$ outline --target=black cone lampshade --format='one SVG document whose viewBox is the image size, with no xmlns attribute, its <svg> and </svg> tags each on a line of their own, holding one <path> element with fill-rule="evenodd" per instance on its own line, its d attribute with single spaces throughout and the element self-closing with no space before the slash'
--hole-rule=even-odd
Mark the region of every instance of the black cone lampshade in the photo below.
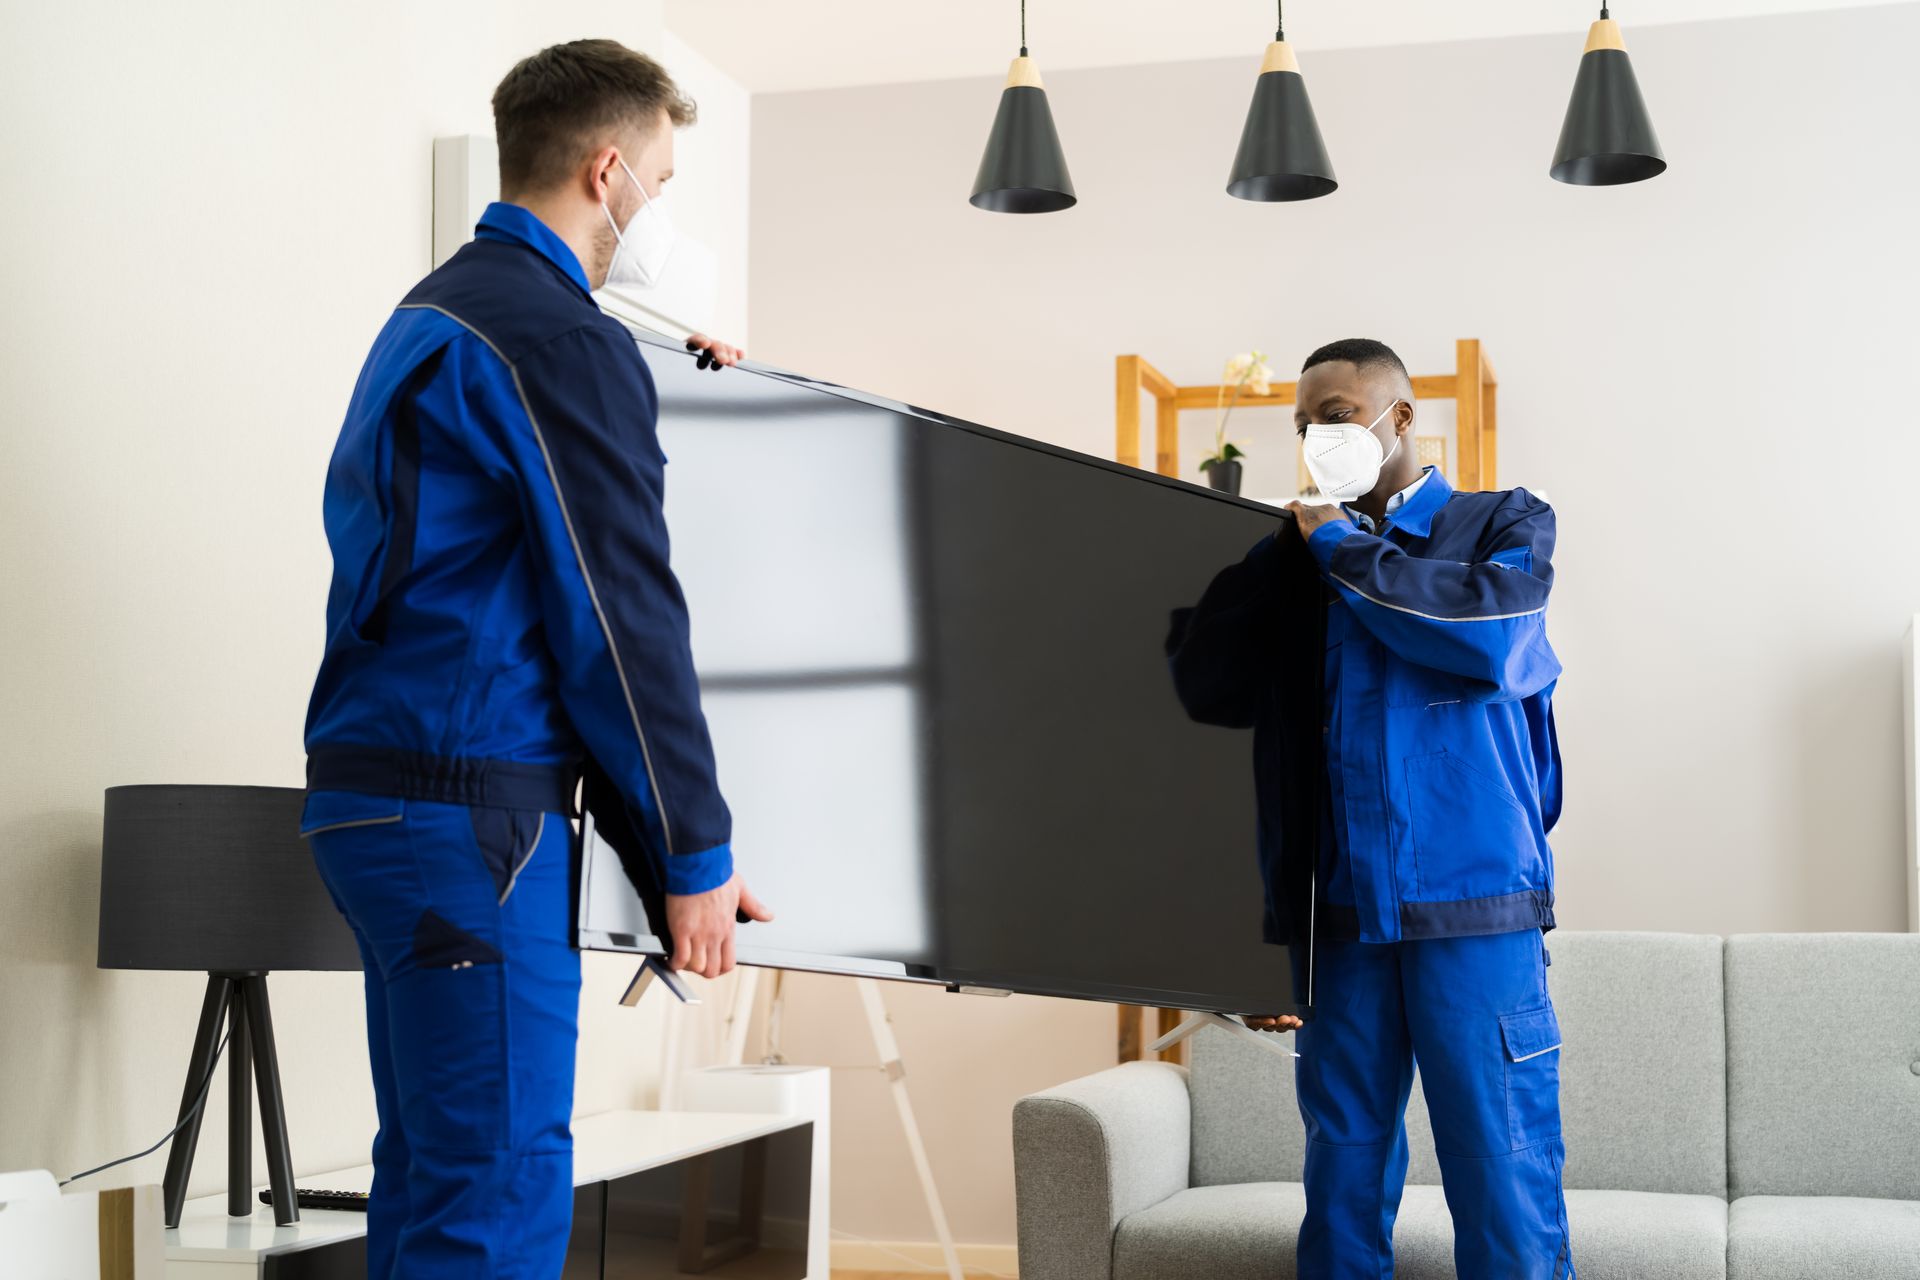
<svg viewBox="0 0 1920 1280">
<path fill-rule="evenodd" d="M 1268 45 L 1227 187 L 1228 194 L 1243 200 L 1274 202 L 1311 199 L 1332 193 L 1338 186 L 1295 55 L 1284 38 Z"/>
<path fill-rule="evenodd" d="M 970 203 L 984 210 L 1007 213 L 1042 213 L 1066 209 L 1078 203 L 1038 69 L 1024 48 L 1012 64 L 976 178 Z"/>
<path fill-rule="evenodd" d="M 1592 24 L 1550 173 L 1555 180 L 1575 185 L 1598 186 L 1632 183 L 1660 175 L 1667 166 L 1617 24 L 1602 11 L 1601 19 Z"/>
</svg>

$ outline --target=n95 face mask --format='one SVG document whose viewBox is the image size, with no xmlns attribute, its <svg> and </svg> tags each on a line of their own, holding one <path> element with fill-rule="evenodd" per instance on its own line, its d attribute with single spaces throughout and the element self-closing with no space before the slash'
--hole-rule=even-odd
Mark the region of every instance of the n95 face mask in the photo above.
<svg viewBox="0 0 1920 1280">
<path fill-rule="evenodd" d="M 617 225 L 604 201 L 601 205 L 603 214 L 614 232 L 617 244 L 603 287 L 626 285 L 648 288 L 657 286 L 674 249 L 677 233 L 664 205 L 665 196 L 656 199 L 648 196 L 644 187 L 621 158 L 621 166 L 642 196 L 642 204 L 629 219 L 624 229 Z"/>
<path fill-rule="evenodd" d="M 1397 450 L 1399 438 L 1397 432 L 1393 451 L 1384 451 L 1372 428 L 1391 413 L 1398 403 L 1396 399 L 1371 423 L 1364 427 L 1354 423 L 1311 424 L 1306 428 L 1303 445 L 1304 461 L 1321 493 L 1338 502 L 1349 502 L 1366 495 L 1377 485 L 1382 468 Z"/>
</svg>

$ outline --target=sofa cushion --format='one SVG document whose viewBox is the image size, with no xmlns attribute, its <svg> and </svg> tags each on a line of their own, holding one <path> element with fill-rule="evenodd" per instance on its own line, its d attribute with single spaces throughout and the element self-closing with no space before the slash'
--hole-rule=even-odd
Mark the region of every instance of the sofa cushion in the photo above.
<svg viewBox="0 0 1920 1280">
<path fill-rule="evenodd" d="M 1125 1219 L 1115 1235 L 1113 1280 L 1292 1280 L 1296 1275 L 1296 1239 L 1305 1206 L 1303 1190 L 1297 1183 L 1273 1182 L 1193 1188 Z M 1575 1266 L 1583 1280 L 1722 1280 L 1726 1275 L 1727 1205 L 1719 1198 L 1614 1191 L 1569 1191 L 1568 1207 Z M 1453 1224 L 1440 1187 L 1408 1186 L 1395 1227 L 1395 1276 L 1420 1280 L 1453 1280 Z"/>
<path fill-rule="evenodd" d="M 1568 1190 L 1566 1194 L 1575 1268 L 1583 1280 L 1680 1280 L 1684 1277 L 1710 1277 L 1720 1280 L 1726 1276 L 1727 1204 L 1721 1197 L 1610 1190 Z"/>
<path fill-rule="evenodd" d="M 1909 1280 L 1920 1275 L 1920 1203 L 1863 1198 L 1750 1196 L 1733 1201 L 1729 1213 L 1728 1274 L 1734 1280 Z"/>
<path fill-rule="evenodd" d="M 1297 1276 L 1296 1240 L 1305 1207 L 1303 1187 L 1297 1182 L 1256 1182 L 1191 1188 L 1124 1219 L 1114 1234 L 1113 1280 L 1290 1280 Z"/>
<path fill-rule="evenodd" d="M 1719 1197 L 1609 1190 L 1571 1190 L 1566 1193 L 1574 1266 L 1582 1280 L 1723 1280 L 1726 1275 L 1727 1206 Z M 1396 1276 L 1452 1280 L 1454 1235 L 1451 1218 L 1439 1187 L 1408 1187 L 1395 1230 Z"/>
<path fill-rule="evenodd" d="M 1920 934 L 1774 934 L 1736 936 L 1727 941 L 1729 1173 L 1732 1196 L 1847 1196 L 1920 1201 Z"/>
<path fill-rule="evenodd" d="M 1567 1145 L 1567 1187 L 1724 1196 L 1726 1188 L 1725 1030 L 1720 938 L 1709 935 L 1549 932 L 1549 986 L 1564 1039 L 1561 1057 L 1563 1131 Z M 1289 1061 L 1221 1032 L 1206 1032 L 1193 1040 L 1193 1184 L 1200 1187 L 1238 1182 L 1299 1180 L 1303 1168 L 1304 1140 Z M 1407 1117 L 1410 1153 L 1409 1184 L 1438 1185 L 1440 1176 L 1422 1087 L 1417 1080 Z"/>
<path fill-rule="evenodd" d="M 1722 940 L 1715 935 L 1557 931 L 1547 934 L 1549 988 L 1564 1035 L 1561 1062 L 1562 1127 L 1568 1153 L 1563 1185 L 1571 1189 L 1618 1190 L 1726 1197 L 1726 1062 Z"/>
</svg>

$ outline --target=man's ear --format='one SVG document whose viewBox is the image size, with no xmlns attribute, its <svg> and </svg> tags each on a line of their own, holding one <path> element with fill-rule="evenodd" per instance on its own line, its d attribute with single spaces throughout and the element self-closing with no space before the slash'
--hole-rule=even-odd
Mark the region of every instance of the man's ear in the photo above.
<svg viewBox="0 0 1920 1280">
<path fill-rule="evenodd" d="M 1396 426 L 1396 434 L 1407 434 L 1412 432 L 1415 413 L 1411 399 L 1404 398 L 1396 403 L 1394 410 L 1394 418 Z"/>
<path fill-rule="evenodd" d="M 597 203 L 603 203 L 611 207 L 613 203 L 614 175 L 619 172 L 619 150 L 610 145 L 600 149 L 591 156 L 583 173 L 587 197 Z"/>
</svg>

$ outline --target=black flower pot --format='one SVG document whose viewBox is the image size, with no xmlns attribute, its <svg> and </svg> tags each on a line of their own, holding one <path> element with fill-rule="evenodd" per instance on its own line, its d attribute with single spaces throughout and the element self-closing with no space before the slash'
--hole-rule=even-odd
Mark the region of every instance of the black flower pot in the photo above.
<svg viewBox="0 0 1920 1280">
<path fill-rule="evenodd" d="M 1242 475 L 1242 464 L 1238 459 L 1223 461 L 1217 461 L 1205 472 L 1210 487 L 1215 490 L 1235 495 L 1239 495 Z"/>
</svg>

